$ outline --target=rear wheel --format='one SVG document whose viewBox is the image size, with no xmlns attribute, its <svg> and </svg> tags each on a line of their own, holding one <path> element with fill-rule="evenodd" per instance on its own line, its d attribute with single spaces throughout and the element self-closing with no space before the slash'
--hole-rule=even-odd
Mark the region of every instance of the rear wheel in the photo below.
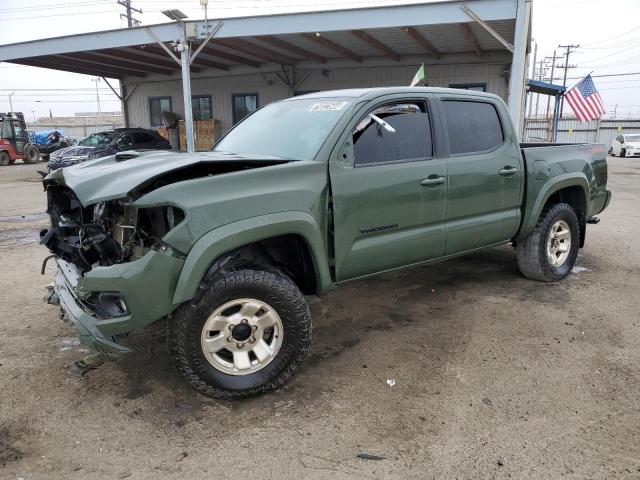
<svg viewBox="0 0 640 480">
<path fill-rule="evenodd" d="M 9 165 L 10 161 L 10 157 L 7 151 L 0 151 L 0 166 L 5 166 Z"/>
<path fill-rule="evenodd" d="M 219 398 L 235 398 L 263 393 L 280 387 L 293 375 L 309 348 L 311 335 L 311 320 L 309 311 L 302 294 L 289 277 L 268 267 L 250 264 L 226 266 L 212 276 L 200 297 L 178 308 L 168 325 L 168 345 L 173 364 L 189 385 L 204 395 Z"/>
<path fill-rule="evenodd" d="M 580 241 L 580 229 L 577 216 L 573 208 L 565 203 L 559 203 L 545 210 L 541 216 L 534 230 L 523 240 L 516 244 L 516 254 L 519 268 L 523 275 L 534 280 L 548 282 L 561 280 L 571 272 L 577 257 Z"/>
<path fill-rule="evenodd" d="M 32 164 L 38 162 L 40 154 L 38 148 L 33 145 L 27 145 L 24 150 L 23 162 L 28 164 Z"/>
</svg>

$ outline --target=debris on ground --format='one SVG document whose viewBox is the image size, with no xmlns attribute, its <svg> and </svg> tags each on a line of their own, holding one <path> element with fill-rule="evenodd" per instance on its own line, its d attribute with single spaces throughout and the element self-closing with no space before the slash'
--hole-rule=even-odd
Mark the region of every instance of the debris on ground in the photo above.
<svg viewBox="0 0 640 480">
<path fill-rule="evenodd" d="M 359 458 L 369 460 L 383 460 L 387 457 L 380 456 L 378 455 L 374 455 L 366 453 L 358 453 L 356 456 Z"/>
<path fill-rule="evenodd" d="M 588 272 L 591 270 L 587 268 L 579 266 L 574 266 L 571 271 L 571 273 L 578 274 L 576 273 Z"/>
<path fill-rule="evenodd" d="M 502 459 L 498 459 L 497 461 L 497 465 L 501 467 L 504 466 L 504 461 Z"/>
<path fill-rule="evenodd" d="M 176 459 L 177 462 L 181 461 L 188 456 L 188 452 L 184 451 L 180 453 Z"/>
<path fill-rule="evenodd" d="M 394 379 L 387 379 L 386 381 L 387 385 L 391 388 L 396 385 L 396 380 Z"/>
<path fill-rule="evenodd" d="M 489 406 L 491 406 L 493 405 L 491 400 L 487 397 L 486 397 L 482 399 L 482 402 Z"/>
</svg>

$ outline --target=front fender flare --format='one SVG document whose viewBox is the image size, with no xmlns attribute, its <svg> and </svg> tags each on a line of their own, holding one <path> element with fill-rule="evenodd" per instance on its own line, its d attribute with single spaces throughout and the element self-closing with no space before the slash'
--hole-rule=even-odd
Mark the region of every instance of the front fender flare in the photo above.
<svg viewBox="0 0 640 480">
<path fill-rule="evenodd" d="M 555 193 L 564 188 L 573 187 L 581 187 L 585 196 L 585 204 L 587 207 L 587 212 L 591 211 L 589 192 L 589 183 L 586 177 L 583 173 L 572 172 L 549 178 L 541 187 L 533 203 L 526 199 L 526 204 L 532 206 L 525 209 L 522 226 L 514 240 L 520 240 L 526 237 L 535 227 L 545 205 L 548 199 Z"/>
<path fill-rule="evenodd" d="M 213 262 L 223 254 L 248 244 L 281 235 L 292 234 L 300 235 L 307 242 L 314 266 L 319 293 L 324 293 L 333 287 L 333 281 L 330 274 L 324 240 L 322 232 L 313 216 L 305 212 L 299 211 L 287 211 L 245 219 L 231 223 L 215 229 L 202 236 L 191 249 L 186 259 L 176 287 L 173 303 L 177 305 L 193 298 L 202 279 Z"/>
</svg>

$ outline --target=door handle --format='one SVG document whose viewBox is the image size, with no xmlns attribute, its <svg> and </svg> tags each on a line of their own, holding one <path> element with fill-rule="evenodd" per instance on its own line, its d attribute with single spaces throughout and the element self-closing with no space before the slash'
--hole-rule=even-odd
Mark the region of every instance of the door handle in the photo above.
<svg viewBox="0 0 640 480">
<path fill-rule="evenodd" d="M 443 177 L 435 175 L 432 175 L 428 177 L 421 180 L 420 185 L 430 187 L 434 187 L 445 183 L 446 181 L 445 177 Z"/>
<path fill-rule="evenodd" d="M 518 172 L 518 169 L 513 167 L 507 166 L 502 169 L 499 171 L 499 175 L 508 177 L 513 175 Z"/>
</svg>

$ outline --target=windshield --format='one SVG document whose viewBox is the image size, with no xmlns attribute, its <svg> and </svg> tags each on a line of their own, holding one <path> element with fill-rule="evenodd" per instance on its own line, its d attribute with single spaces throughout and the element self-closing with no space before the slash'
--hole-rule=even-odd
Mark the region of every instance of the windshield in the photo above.
<svg viewBox="0 0 640 480">
<path fill-rule="evenodd" d="M 214 151 L 248 155 L 254 154 L 275 156 L 294 160 L 309 160 L 313 159 L 333 127 L 346 110 L 350 100 L 342 98 L 312 98 L 277 102 L 266 106 L 248 117 L 232 130 L 215 146 Z"/>
<path fill-rule="evenodd" d="M 77 144 L 81 146 L 92 147 L 98 147 L 105 146 L 109 145 L 116 135 L 115 132 L 103 132 L 101 133 L 95 133 L 90 135 L 81 141 Z"/>
<path fill-rule="evenodd" d="M 636 134 L 638 135 L 624 135 L 624 138 L 625 142 L 629 142 L 633 143 L 638 142 L 640 143 L 640 134 Z"/>
</svg>

